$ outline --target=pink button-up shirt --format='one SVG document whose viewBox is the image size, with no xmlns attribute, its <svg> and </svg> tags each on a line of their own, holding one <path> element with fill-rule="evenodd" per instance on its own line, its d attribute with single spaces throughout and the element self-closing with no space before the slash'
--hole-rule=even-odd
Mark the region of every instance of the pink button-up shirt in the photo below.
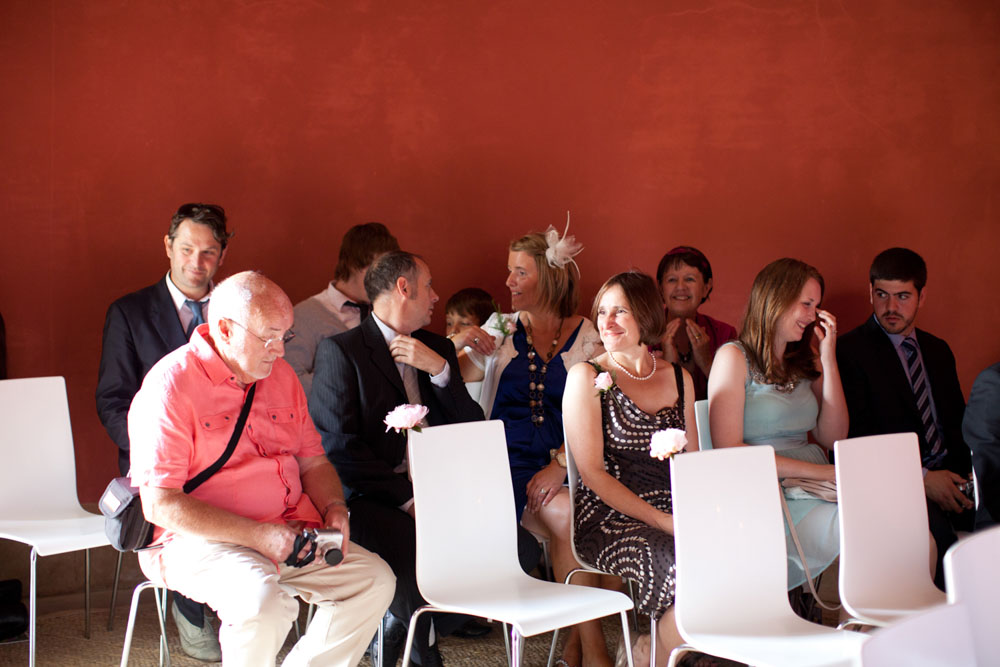
<svg viewBox="0 0 1000 667">
<path fill-rule="evenodd" d="M 231 437 L 247 393 L 209 342 L 208 324 L 198 326 L 190 342 L 164 357 L 148 372 L 128 414 L 132 482 L 139 487 L 180 488 L 221 456 Z M 309 415 L 304 391 L 294 371 L 283 359 L 277 359 L 268 378 L 258 381 L 255 396 L 245 427 L 233 455 L 219 471 L 191 493 L 192 497 L 233 513 L 262 522 L 286 522 L 298 520 L 319 526 L 323 521 L 308 496 L 303 493 L 297 457 L 324 455 L 320 437 Z M 154 543 L 166 543 L 174 534 L 159 527 L 154 533 Z"/>
</svg>

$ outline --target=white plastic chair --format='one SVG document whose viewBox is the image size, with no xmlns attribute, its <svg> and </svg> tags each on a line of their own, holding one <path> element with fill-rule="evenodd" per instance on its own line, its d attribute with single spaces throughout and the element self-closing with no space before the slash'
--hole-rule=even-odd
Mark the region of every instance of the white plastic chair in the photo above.
<svg viewBox="0 0 1000 667">
<path fill-rule="evenodd" d="M 573 557 L 580 566 L 570 571 L 565 578 L 565 583 L 569 585 L 574 575 L 584 572 L 610 576 L 616 576 L 593 566 L 578 554 L 575 544 L 575 498 L 579 475 L 572 452 L 564 431 L 565 452 L 567 464 L 568 489 L 571 512 L 570 531 L 570 544 Z M 547 667 L 552 667 L 559 635 L 561 628 L 556 628 L 553 633 L 550 648 Z M 651 638 L 656 638 L 656 620 L 651 618 L 650 622 L 651 630 Z M 633 604 L 632 614 L 634 627 L 639 630 L 637 613 Z M 651 642 L 651 659 L 650 666 L 655 665 L 655 642 Z M 630 594 L 632 598 L 632 582 L 626 580 Z"/>
<path fill-rule="evenodd" d="M 787 556 L 774 453 L 770 446 L 756 445 L 675 455 L 671 469 L 675 533 L 676 575 L 675 619 L 681 635 L 687 643 L 672 651 L 668 665 L 672 667 L 684 652 L 694 650 L 750 664 L 797 667 L 858 664 L 864 634 L 817 625 L 798 617 L 791 609 L 787 594 Z"/>
<path fill-rule="evenodd" d="M 946 553 L 944 559 L 944 569 L 948 602 L 963 605 L 968 609 L 969 622 L 974 642 L 975 655 L 980 665 L 997 664 L 1000 660 L 1000 613 L 996 604 L 1000 596 L 1000 527 L 993 527 L 956 542 Z"/>
<path fill-rule="evenodd" d="M 503 425 L 499 420 L 456 424 L 424 428 L 420 433 L 409 431 L 409 464 L 412 475 L 416 516 L 416 575 L 420 592 L 429 603 L 414 612 L 409 625 L 403 664 L 409 664 L 413 635 L 419 616 L 429 611 L 455 613 L 492 618 L 510 625 L 511 667 L 521 665 L 523 638 L 619 612 L 627 643 L 629 634 L 627 612 L 633 605 L 627 596 L 613 591 L 541 581 L 524 573 L 518 564 L 513 493 Z M 627 662 L 632 667 L 631 650 Z"/>
<path fill-rule="evenodd" d="M 80 505 L 77 495 L 75 458 L 65 383 L 62 377 L 0 380 L 0 437 L 3 464 L 0 468 L 0 537 L 30 545 L 29 628 L 29 667 L 34 666 L 36 643 L 36 557 L 85 550 L 85 637 L 90 637 L 90 548 L 109 545 L 104 532 L 104 517 L 85 511 Z"/>
<path fill-rule="evenodd" d="M 698 435 L 700 451 L 706 451 L 713 448 L 710 430 L 709 415 L 709 407 L 708 400 L 699 400 L 694 402 L 696 426 Z"/>
<path fill-rule="evenodd" d="M 171 663 L 167 641 L 165 623 L 167 604 L 167 589 L 163 586 L 147 580 L 137 585 L 134 590 L 126 630 L 120 667 L 127 667 L 128 663 L 140 595 L 145 589 L 152 589 L 154 593 L 157 612 L 160 629 L 160 642 L 159 665 L 163 667 L 170 667 Z"/>
<path fill-rule="evenodd" d="M 905 616 L 946 602 L 946 595 L 934 585 L 929 569 L 930 538 L 918 440 L 914 432 L 839 440 L 835 445 L 840 544 L 839 589 L 841 602 L 852 618 L 841 626 L 857 624 L 884 626 Z"/>
<path fill-rule="evenodd" d="M 976 661 L 969 611 L 963 604 L 953 605 L 940 605 L 902 618 L 886 627 L 876 630 L 862 648 L 862 663 L 864 667 L 973 667 L 980 665 L 996 664 L 997 654 L 993 654 L 992 661 Z"/>
</svg>

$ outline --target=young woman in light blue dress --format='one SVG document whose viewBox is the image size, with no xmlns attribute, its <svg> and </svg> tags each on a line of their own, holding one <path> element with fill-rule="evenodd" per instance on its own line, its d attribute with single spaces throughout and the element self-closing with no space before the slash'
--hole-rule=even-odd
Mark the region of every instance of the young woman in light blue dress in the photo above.
<svg viewBox="0 0 1000 667">
<path fill-rule="evenodd" d="M 848 415 L 836 359 L 836 321 L 832 314 L 819 308 L 824 288 L 823 278 L 815 268 L 795 259 L 784 258 L 771 263 L 756 275 L 738 340 L 725 345 L 717 352 L 709 379 L 709 411 L 713 446 L 720 447 L 768 444 L 775 448 L 778 477 L 835 481 L 835 470 L 827 455 L 836 440 L 848 437 Z M 839 554 L 838 505 L 813 497 L 801 497 L 787 501 L 812 577 L 822 573 Z M 789 536 L 788 543 L 788 590 L 801 586 L 806 579 L 800 558 Z"/>
</svg>

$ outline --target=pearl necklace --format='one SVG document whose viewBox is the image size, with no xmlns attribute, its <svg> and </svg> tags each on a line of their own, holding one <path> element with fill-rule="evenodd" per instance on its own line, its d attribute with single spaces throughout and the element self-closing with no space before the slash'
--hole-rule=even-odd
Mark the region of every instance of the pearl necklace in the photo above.
<svg viewBox="0 0 1000 667">
<path fill-rule="evenodd" d="M 651 352 L 649 355 L 652 361 L 652 369 L 647 376 L 641 377 L 632 374 L 617 361 L 614 356 L 613 353 L 609 352 L 609 357 L 614 365 L 627 376 L 632 379 L 638 381 L 646 381 L 653 377 L 657 368 L 657 361 L 655 356 Z"/>
</svg>

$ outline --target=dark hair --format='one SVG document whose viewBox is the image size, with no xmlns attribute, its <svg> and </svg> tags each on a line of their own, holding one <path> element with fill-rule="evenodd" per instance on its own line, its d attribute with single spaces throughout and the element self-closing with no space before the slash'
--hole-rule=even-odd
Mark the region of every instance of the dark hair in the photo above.
<svg viewBox="0 0 1000 667">
<path fill-rule="evenodd" d="M 572 317 L 576 312 L 580 302 L 579 285 L 579 271 L 574 261 L 559 268 L 549 265 L 546 255 L 549 246 L 544 234 L 532 232 L 510 243 L 509 250 L 525 252 L 534 258 L 538 275 L 538 286 L 543 306 L 563 318 Z"/>
<path fill-rule="evenodd" d="M 460 290 L 451 296 L 447 301 L 444 309 L 445 313 L 454 312 L 460 315 L 478 318 L 477 326 L 483 326 L 494 310 L 494 301 L 490 294 L 481 288 L 471 287 Z"/>
<path fill-rule="evenodd" d="M 654 280 L 646 274 L 634 270 L 617 274 L 608 279 L 599 290 L 594 300 L 591 314 L 592 320 L 596 323 L 600 300 L 609 289 L 616 286 L 621 288 L 631 308 L 633 316 L 639 326 L 640 342 L 649 346 L 660 342 L 666 327 L 666 317 L 663 309 L 660 293 Z"/>
<path fill-rule="evenodd" d="M 774 337 L 778 320 L 798 298 L 809 279 L 814 279 L 820 284 L 821 296 L 825 290 L 824 280 L 817 269 L 799 260 L 788 258 L 782 258 L 769 264 L 757 274 L 752 287 L 739 338 L 751 368 L 762 374 L 769 383 L 781 384 L 799 378 L 815 379 L 819 374 L 815 367 L 815 355 L 811 346 L 812 332 L 815 326 L 815 321 L 806 328 L 801 339 L 787 344 L 783 358 L 779 360 L 774 358 Z"/>
<path fill-rule="evenodd" d="M 658 265 L 656 275 L 656 281 L 661 290 L 666 272 L 682 265 L 686 265 L 696 269 L 702 274 L 703 280 L 706 284 L 713 276 L 711 266 L 705 255 L 696 248 L 688 246 L 677 246 L 666 253 L 661 259 Z M 710 287 L 709 291 L 701 301 L 702 304 L 707 300 L 712 290 Z"/>
<path fill-rule="evenodd" d="M 170 225 L 167 236 L 172 243 L 176 236 L 179 225 L 186 220 L 190 220 L 194 223 L 206 225 L 212 230 L 213 236 L 224 251 L 227 246 L 229 239 L 233 236 L 234 232 L 227 232 L 226 227 L 227 218 L 224 209 L 220 206 L 212 204 L 190 203 L 179 207 L 177 211 L 171 219 Z"/>
<path fill-rule="evenodd" d="M 340 245 L 338 260 L 334 273 L 334 281 L 347 281 L 353 272 L 363 269 L 369 266 L 377 256 L 400 249 L 397 240 L 382 223 L 374 222 L 369 222 L 351 227 L 345 234 Z"/>
<path fill-rule="evenodd" d="M 420 257 L 412 253 L 400 250 L 395 250 L 387 253 L 378 258 L 371 266 L 365 275 L 364 284 L 366 294 L 370 302 L 374 303 L 377 297 L 382 294 L 393 290 L 399 277 L 406 277 L 408 281 L 415 281 L 418 269 L 417 262 Z"/>
<path fill-rule="evenodd" d="M 870 282 L 873 286 L 876 280 L 885 280 L 912 281 L 918 293 L 921 292 L 927 281 L 927 268 L 925 262 L 921 256 L 915 252 L 905 248 L 895 247 L 883 251 L 876 256 L 872 263 L 869 274 Z"/>
</svg>

